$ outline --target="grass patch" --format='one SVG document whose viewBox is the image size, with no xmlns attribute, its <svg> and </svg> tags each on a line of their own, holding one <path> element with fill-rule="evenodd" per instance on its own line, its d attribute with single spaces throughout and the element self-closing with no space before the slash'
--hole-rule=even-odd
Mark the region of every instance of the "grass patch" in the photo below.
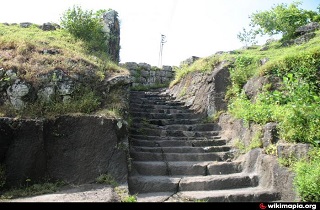
<svg viewBox="0 0 320 210">
<path fill-rule="evenodd" d="M 110 185 L 114 187 L 117 187 L 119 185 L 116 181 L 112 175 L 108 174 L 101 174 L 100 176 L 96 178 L 96 182 L 100 184 L 105 184 Z"/>
<path fill-rule="evenodd" d="M 13 188 L 3 192 L 1 196 L 0 197 L 2 199 L 12 199 L 16 198 L 33 196 L 51 193 L 53 193 L 57 191 L 63 186 L 66 184 L 63 182 L 58 182 L 60 181 L 56 182 L 47 182 L 29 185 L 23 187 L 17 188 Z"/>
</svg>

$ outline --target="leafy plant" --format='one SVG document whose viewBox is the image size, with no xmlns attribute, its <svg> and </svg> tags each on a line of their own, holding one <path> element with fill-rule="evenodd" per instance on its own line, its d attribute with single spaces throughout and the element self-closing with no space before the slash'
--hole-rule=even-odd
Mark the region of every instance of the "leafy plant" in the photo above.
<svg viewBox="0 0 320 210">
<path fill-rule="evenodd" d="M 106 46 L 107 34 L 103 30 L 103 26 L 101 22 L 102 15 L 107 11 L 105 10 L 99 10 L 95 12 L 91 10 L 84 10 L 79 6 L 74 6 L 64 12 L 61 18 L 61 26 L 66 29 L 66 30 L 77 38 L 85 41 L 88 45 L 90 49 L 94 51 L 104 50 L 108 47 Z"/>
<path fill-rule="evenodd" d="M 320 200 L 320 151 L 319 147 L 315 147 L 309 152 L 307 157 L 296 162 L 293 167 L 294 171 L 296 175 L 294 178 L 294 184 L 297 190 L 297 192 L 302 201 L 307 202 L 319 202 Z"/>
<path fill-rule="evenodd" d="M 101 174 L 100 176 L 96 178 L 96 182 L 100 184 L 106 184 L 114 186 L 112 187 L 117 187 L 119 185 L 116 181 L 112 175 L 108 174 Z"/>
</svg>

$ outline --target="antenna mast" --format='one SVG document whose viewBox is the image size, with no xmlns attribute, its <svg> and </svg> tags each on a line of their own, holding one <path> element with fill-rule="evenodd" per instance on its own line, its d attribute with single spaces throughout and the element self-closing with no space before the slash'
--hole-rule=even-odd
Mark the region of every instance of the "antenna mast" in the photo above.
<svg viewBox="0 0 320 210">
<path fill-rule="evenodd" d="M 161 68 L 162 68 L 162 56 L 163 46 L 165 42 L 166 44 L 166 36 L 162 34 L 161 34 L 160 49 L 159 56 L 159 60 L 158 67 Z"/>
</svg>

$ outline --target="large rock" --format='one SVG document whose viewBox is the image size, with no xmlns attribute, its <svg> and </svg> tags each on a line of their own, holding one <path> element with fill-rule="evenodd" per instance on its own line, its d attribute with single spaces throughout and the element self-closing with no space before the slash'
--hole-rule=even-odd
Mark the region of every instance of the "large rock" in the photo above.
<svg viewBox="0 0 320 210">
<path fill-rule="evenodd" d="M 100 117 L 90 116 L 62 116 L 53 121 L 49 121 L 46 125 L 45 133 L 47 157 L 47 164 L 49 176 L 71 183 L 77 184 L 94 182 L 98 176 L 105 173 L 113 176 L 117 181 L 122 182 L 126 181 L 127 176 L 126 153 L 125 149 L 126 143 L 126 129 L 124 124 L 119 121 Z"/>
<path fill-rule="evenodd" d="M 169 94 L 186 103 L 186 106 L 190 106 L 190 108 L 196 111 L 205 115 L 209 116 L 213 115 L 219 111 L 226 110 L 227 106 L 227 102 L 225 100 L 225 96 L 227 89 L 230 84 L 229 62 L 224 61 L 215 66 L 214 69 L 209 73 L 197 72 L 193 72 L 187 75 L 177 84 L 171 87 L 168 92 Z"/>
<path fill-rule="evenodd" d="M 26 180 L 29 179 L 32 181 L 36 181 L 41 179 L 45 177 L 46 171 L 46 164 L 44 144 L 43 137 L 43 120 L 18 120 L 10 118 L 0 118 L 0 138 L 0 145 L 4 146 L 1 150 L 2 154 L 5 154 L 5 158 L 1 162 L 5 165 L 6 171 L 6 181 L 8 185 L 18 186 L 21 184 L 27 184 Z"/>
<path fill-rule="evenodd" d="M 30 93 L 31 89 L 31 85 L 26 83 L 27 82 L 22 81 L 19 79 L 17 79 L 14 84 L 7 89 L 7 94 L 11 103 L 15 109 L 21 109 L 25 107 L 26 105 L 27 97 Z"/>
<path fill-rule="evenodd" d="M 127 152 L 128 148 L 127 131 L 127 125 L 125 121 L 94 116 L 62 116 L 55 119 L 40 119 L 36 120 L 26 119 L 0 118 L 0 163 L 6 167 L 7 186 L 19 186 L 27 183 L 27 179 L 33 182 L 40 181 L 47 177 L 64 181 L 68 183 L 77 184 L 92 183 L 100 174 L 111 174 L 119 183 L 126 182 L 128 172 L 127 167 Z"/>
</svg>

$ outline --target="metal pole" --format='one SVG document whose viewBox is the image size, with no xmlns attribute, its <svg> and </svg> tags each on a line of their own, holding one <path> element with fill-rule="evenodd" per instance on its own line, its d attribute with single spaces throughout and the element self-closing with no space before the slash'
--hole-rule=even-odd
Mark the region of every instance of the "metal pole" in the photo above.
<svg viewBox="0 0 320 210">
<path fill-rule="evenodd" d="M 159 64 L 158 64 L 160 69 L 161 67 L 162 69 L 162 56 L 163 46 L 166 41 L 165 38 L 166 40 L 166 36 L 162 34 L 161 35 L 160 47 L 159 58 Z"/>
</svg>

